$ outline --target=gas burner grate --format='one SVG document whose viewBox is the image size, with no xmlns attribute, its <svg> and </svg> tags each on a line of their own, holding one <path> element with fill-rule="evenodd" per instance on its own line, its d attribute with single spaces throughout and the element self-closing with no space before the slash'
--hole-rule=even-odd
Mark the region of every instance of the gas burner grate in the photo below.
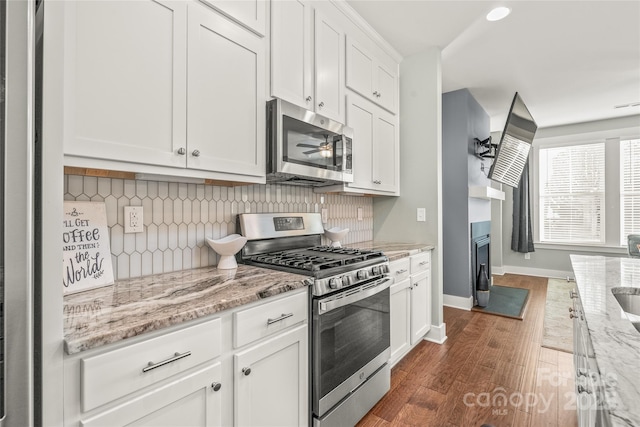
<svg viewBox="0 0 640 427">
<path fill-rule="evenodd" d="M 251 262 L 275 266 L 285 266 L 290 268 L 316 272 L 360 263 L 375 258 L 384 257 L 383 253 L 379 251 L 370 251 L 351 248 L 339 248 L 328 246 L 317 246 L 309 248 L 290 250 L 263 254 L 254 256 L 250 258 Z"/>
</svg>

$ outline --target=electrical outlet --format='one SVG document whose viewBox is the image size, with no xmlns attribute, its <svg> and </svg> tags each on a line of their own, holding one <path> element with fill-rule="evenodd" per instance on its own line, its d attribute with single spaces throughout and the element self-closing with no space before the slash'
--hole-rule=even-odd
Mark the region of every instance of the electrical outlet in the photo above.
<svg viewBox="0 0 640 427">
<path fill-rule="evenodd" d="M 143 206 L 124 206 L 124 233 L 138 233 L 144 231 L 143 214 Z"/>
<path fill-rule="evenodd" d="M 530 260 L 530 253 L 525 253 L 524 256 L 524 258 L 528 260 L 529 258 Z"/>
<path fill-rule="evenodd" d="M 426 209 L 424 208 L 417 208 L 417 221 L 420 222 L 426 222 Z"/>
<path fill-rule="evenodd" d="M 322 223 L 327 223 L 328 221 L 328 209 L 326 208 L 322 208 L 321 211 L 321 219 Z"/>
<path fill-rule="evenodd" d="M 357 220 L 359 221 L 363 221 L 363 209 L 362 207 L 358 207 L 357 210 Z"/>
</svg>

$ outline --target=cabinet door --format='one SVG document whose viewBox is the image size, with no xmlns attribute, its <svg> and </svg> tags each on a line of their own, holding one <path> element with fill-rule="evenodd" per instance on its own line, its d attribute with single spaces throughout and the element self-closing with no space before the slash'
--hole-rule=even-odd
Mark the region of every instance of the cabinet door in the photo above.
<svg viewBox="0 0 640 427">
<path fill-rule="evenodd" d="M 375 67 L 375 60 L 372 55 L 355 40 L 351 37 L 347 37 L 346 58 L 346 86 L 364 96 L 370 99 L 375 96 L 376 88 L 374 82 L 374 75 L 373 71 Z"/>
<path fill-rule="evenodd" d="M 308 424 L 308 371 L 307 367 L 308 357 L 308 326 L 305 324 L 239 353 L 234 356 L 234 377 L 235 391 L 234 412 L 235 426 L 300 426 Z"/>
<path fill-rule="evenodd" d="M 391 346 L 390 364 L 395 364 L 402 356 L 408 352 L 411 347 L 411 336 L 410 332 L 411 318 L 411 284 L 408 278 L 394 284 L 390 289 L 390 320 Z"/>
<path fill-rule="evenodd" d="M 413 345 L 423 338 L 425 334 L 429 331 L 431 322 L 431 299 L 430 301 L 431 290 L 430 271 L 425 271 L 411 277 L 412 290 L 411 311 L 411 344 Z"/>
<path fill-rule="evenodd" d="M 63 108 L 64 112 L 63 134 L 65 155 L 184 167 L 184 157 L 176 154 L 177 148 L 185 146 L 186 130 L 186 2 L 140 0 L 136 1 L 81 1 L 65 2 L 65 31 Z"/>
<path fill-rule="evenodd" d="M 373 183 L 372 179 L 373 171 L 373 145 L 375 121 L 376 120 L 371 103 L 357 96 L 351 94 L 348 96 L 347 115 L 347 124 L 354 129 L 353 148 L 353 165 L 354 181 L 348 186 L 358 188 L 369 189 L 373 189 Z"/>
<path fill-rule="evenodd" d="M 397 84 L 396 73 L 386 67 L 381 63 L 377 63 L 375 69 L 375 80 L 377 83 L 377 89 L 376 102 L 384 108 L 393 113 L 396 113 L 398 85 Z"/>
<path fill-rule="evenodd" d="M 378 108 L 376 113 L 374 131 L 373 158 L 373 182 L 376 190 L 388 192 L 397 192 L 399 185 L 399 145 L 397 140 L 396 121 L 396 117 Z"/>
<path fill-rule="evenodd" d="M 265 171 L 265 98 L 264 81 L 265 77 L 264 46 L 263 40 L 216 13 L 198 4 L 189 4 L 188 56 L 188 137 L 186 155 L 189 168 L 264 177 Z"/>
<path fill-rule="evenodd" d="M 315 53 L 315 92 L 316 96 L 315 103 L 315 112 L 344 123 L 345 109 L 344 82 L 344 54 L 345 48 L 343 30 L 316 9 L 315 14 L 315 35 L 314 39 Z"/>
<path fill-rule="evenodd" d="M 179 378 L 138 397 L 128 400 L 124 403 L 109 410 L 87 419 L 81 421 L 81 425 L 85 427 L 146 426 L 151 427 L 166 426 L 173 426 L 177 427 L 192 426 L 212 427 L 221 425 L 221 397 L 224 389 L 223 385 L 216 391 L 221 375 L 221 366 L 219 362 L 205 368 Z"/>
<path fill-rule="evenodd" d="M 271 95 L 308 109 L 314 111 L 313 92 L 313 80 L 312 33 L 311 29 L 312 21 L 311 4 L 306 0 L 293 0 L 291 1 L 275 1 L 271 3 Z"/>
<path fill-rule="evenodd" d="M 265 36 L 266 12 L 267 0 L 200 0 L 219 10 L 225 14 L 253 31 L 261 36 Z"/>
</svg>

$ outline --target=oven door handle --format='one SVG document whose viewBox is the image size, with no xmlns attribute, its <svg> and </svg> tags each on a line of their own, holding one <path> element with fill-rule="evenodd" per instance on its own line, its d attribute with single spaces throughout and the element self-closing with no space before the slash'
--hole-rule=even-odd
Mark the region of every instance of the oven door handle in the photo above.
<svg viewBox="0 0 640 427">
<path fill-rule="evenodd" d="M 318 301 L 318 313 L 321 315 L 338 308 L 345 306 L 374 295 L 390 287 L 394 283 L 394 278 L 389 277 L 376 280 L 375 285 L 361 292 L 337 299 L 333 299 L 333 297 Z"/>
</svg>

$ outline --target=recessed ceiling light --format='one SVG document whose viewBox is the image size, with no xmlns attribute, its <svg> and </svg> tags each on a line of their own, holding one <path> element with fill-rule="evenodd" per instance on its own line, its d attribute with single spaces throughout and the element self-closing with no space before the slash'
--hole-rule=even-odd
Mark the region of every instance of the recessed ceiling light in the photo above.
<svg viewBox="0 0 640 427">
<path fill-rule="evenodd" d="M 492 10 L 486 15 L 486 19 L 489 21 L 497 21 L 502 19 L 509 15 L 511 11 L 511 9 L 507 7 L 497 7 Z"/>
</svg>

